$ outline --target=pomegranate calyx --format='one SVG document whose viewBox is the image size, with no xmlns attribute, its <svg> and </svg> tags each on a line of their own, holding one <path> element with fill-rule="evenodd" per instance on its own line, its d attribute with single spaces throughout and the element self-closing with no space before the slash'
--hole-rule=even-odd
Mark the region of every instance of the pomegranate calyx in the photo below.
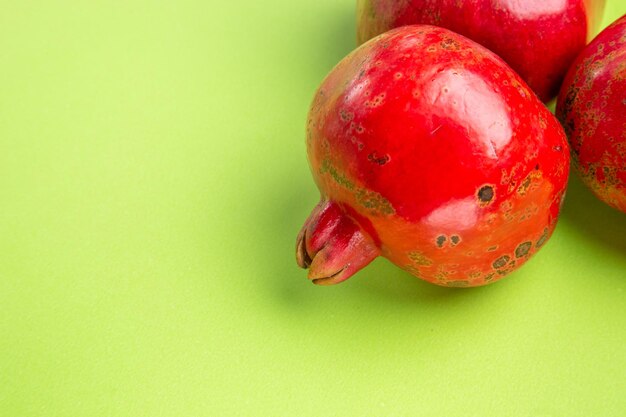
<svg viewBox="0 0 626 417">
<path fill-rule="evenodd" d="M 372 238 L 352 219 L 346 214 L 336 202 L 322 199 L 319 204 L 315 207 L 299 233 L 296 245 L 296 259 L 299 266 L 305 269 L 309 269 L 308 277 L 315 285 L 332 285 L 346 280 L 371 262 L 380 254 L 380 250 L 375 244 Z"/>
</svg>

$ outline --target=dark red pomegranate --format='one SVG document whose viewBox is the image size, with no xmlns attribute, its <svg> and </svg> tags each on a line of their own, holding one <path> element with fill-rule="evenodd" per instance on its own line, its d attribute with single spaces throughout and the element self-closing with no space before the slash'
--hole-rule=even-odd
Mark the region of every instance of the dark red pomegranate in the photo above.
<svg viewBox="0 0 626 417">
<path fill-rule="evenodd" d="M 626 213 L 626 14 L 598 35 L 576 60 L 569 72 L 563 85 L 557 104 L 557 116 L 562 123 L 569 138 L 576 168 L 586 185 L 603 201 L 613 207 Z"/>
<path fill-rule="evenodd" d="M 529 85 L 544 102 L 555 96 L 570 65 L 598 27 L 606 0 L 357 0 L 357 38 L 361 43 L 389 29 L 409 24 L 427 24 L 441 26 L 470 38 L 501 56 Z"/>
</svg>

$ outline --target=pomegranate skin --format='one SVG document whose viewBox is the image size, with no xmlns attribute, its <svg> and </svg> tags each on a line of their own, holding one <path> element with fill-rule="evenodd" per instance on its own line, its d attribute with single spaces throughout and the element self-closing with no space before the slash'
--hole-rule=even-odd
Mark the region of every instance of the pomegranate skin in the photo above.
<svg viewBox="0 0 626 417">
<path fill-rule="evenodd" d="M 321 201 L 306 221 L 297 239 L 296 255 L 299 266 L 310 269 L 308 276 L 314 283 L 328 285 L 343 281 L 380 255 L 421 279 L 443 286 L 476 286 L 494 282 L 524 264 L 547 240 L 554 230 L 562 203 L 569 171 L 569 157 L 565 135 L 558 122 L 515 72 L 493 53 L 470 40 L 443 28 L 416 25 L 392 30 L 361 46 L 337 65 L 322 83 L 314 97 L 308 117 L 306 144 L 311 172 L 321 195 Z"/>
<path fill-rule="evenodd" d="M 543 101 L 548 101 L 557 95 L 561 83 L 570 65 L 598 27 L 606 0 L 388 0 L 357 0 L 357 41 L 362 43 L 389 29 L 409 24 L 425 24 L 441 26 L 468 37 L 498 54 L 521 76 Z"/>
<path fill-rule="evenodd" d="M 606 29 L 593 40 L 577 59 L 568 73 L 561 90 L 557 104 L 557 116 L 563 125 L 570 142 L 575 167 L 585 184 L 594 192 L 597 197 L 609 205 L 626 213 L 626 14 Z"/>
</svg>

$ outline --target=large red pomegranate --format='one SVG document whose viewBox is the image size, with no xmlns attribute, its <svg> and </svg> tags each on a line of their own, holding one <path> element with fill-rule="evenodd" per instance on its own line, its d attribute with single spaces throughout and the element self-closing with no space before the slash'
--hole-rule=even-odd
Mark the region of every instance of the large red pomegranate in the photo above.
<svg viewBox="0 0 626 417">
<path fill-rule="evenodd" d="M 410 24 L 427 24 L 441 26 L 468 37 L 498 54 L 523 78 L 542 100 L 547 101 L 555 96 L 570 65 L 598 27 L 606 0 L 357 0 L 357 36 L 359 42 L 363 42 L 389 29 Z"/>
<path fill-rule="evenodd" d="M 318 284 L 333 284 L 345 280 L 378 256 L 383 256 L 410 273 L 435 284 L 451 286 L 477 286 L 495 281 L 524 264 L 550 237 L 555 227 L 563 198 L 569 170 L 569 157 L 565 135 L 557 120 L 529 89 L 522 79 L 492 52 L 466 38 L 445 29 L 431 26 L 406 26 L 386 33 L 358 48 L 337 65 L 321 84 L 313 100 L 308 118 L 306 145 L 311 170 L 322 197 L 305 223 L 297 239 L 297 260 L 300 266 L 309 269 L 309 279 Z"/>
<path fill-rule="evenodd" d="M 569 72 L 563 85 L 557 105 L 557 116 L 562 123 L 569 138 L 576 167 L 586 185 L 603 201 L 613 207 L 626 213 L 626 14 L 598 35 L 576 60 Z"/>
</svg>

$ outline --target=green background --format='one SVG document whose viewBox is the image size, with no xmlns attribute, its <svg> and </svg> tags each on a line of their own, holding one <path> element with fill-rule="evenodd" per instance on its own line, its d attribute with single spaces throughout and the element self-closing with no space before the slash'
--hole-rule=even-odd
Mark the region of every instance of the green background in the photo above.
<svg viewBox="0 0 626 417">
<path fill-rule="evenodd" d="M 602 205 L 573 177 L 562 219 L 552 240 L 526 267 L 495 285 L 469 290 L 446 289 L 420 282 L 381 258 L 343 285 L 323 289 L 310 284 L 293 259 L 295 236 L 318 196 L 308 171 L 304 146 L 304 124 L 310 100 L 321 79 L 356 44 L 353 0 L 208 2 L 204 0 L 152 1 L 3 1 L 0 21 L 0 416 L 377 416 L 626 416 L 626 216 Z M 626 12 L 624 0 L 609 0 L 605 24 Z"/>
</svg>

